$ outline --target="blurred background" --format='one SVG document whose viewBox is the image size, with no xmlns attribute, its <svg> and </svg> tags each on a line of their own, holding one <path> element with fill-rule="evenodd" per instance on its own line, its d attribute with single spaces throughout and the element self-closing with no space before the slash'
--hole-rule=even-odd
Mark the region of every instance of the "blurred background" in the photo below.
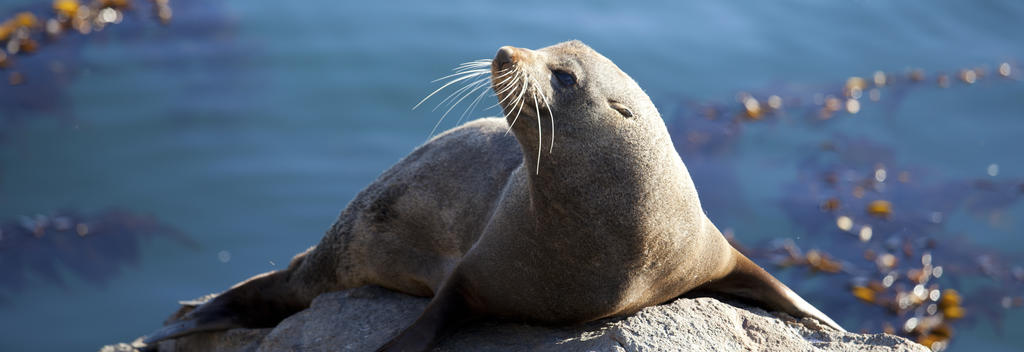
<svg viewBox="0 0 1024 352">
<path fill-rule="evenodd" d="M 293 255 L 317 243 L 347 202 L 375 177 L 426 139 L 443 110 L 409 109 L 440 83 L 430 83 L 464 61 L 491 58 L 500 45 L 536 48 L 579 38 L 615 62 L 644 88 L 658 106 L 696 182 L 708 214 L 745 252 L 851 331 L 897 333 L 937 349 L 1018 350 L 1024 343 L 1022 232 L 1024 228 L 1024 166 L 1023 2 L 1015 1 L 720 1 L 689 4 L 657 0 L 640 4 L 610 1 L 484 3 L 478 2 L 109 0 L 95 1 L 4 0 L 0 10 L 0 178 L 0 350 L 91 350 L 153 331 L 182 301 L 222 290 L 254 274 L 285 267 Z M 498 109 L 475 109 L 473 117 L 499 115 Z M 454 127 L 451 115 L 440 127 Z"/>
</svg>

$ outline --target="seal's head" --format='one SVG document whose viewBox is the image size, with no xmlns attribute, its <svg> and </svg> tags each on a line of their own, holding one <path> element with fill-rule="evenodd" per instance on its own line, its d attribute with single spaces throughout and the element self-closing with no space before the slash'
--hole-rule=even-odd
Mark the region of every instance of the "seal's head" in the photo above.
<svg viewBox="0 0 1024 352">
<path fill-rule="evenodd" d="M 698 224 L 702 216 L 696 192 L 657 109 L 639 85 L 610 60 L 579 41 L 570 41 L 537 50 L 532 50 L 507 46 L 501 48 L 491 62 L 491 82 L 510 126 L 524 153 L 524 165 L 530 172 L 529 183 L 532 206 L 538 218 L 560 223 L 567 219 L 588 219 L 589 223 L 546 225 L 552 232 L 577 231 L 582 227 L 599 227 L 621 233 L 648 234 L 654 227 L 673 232 L 679 225 L 661 219 Z M 603 220 L 592 221 L 596 216 Z"/>
<path fill-rule="evenodd" d="M 507 120 L 527 155 L 537 155 L 537 168 L 540 173 L 540 153 L 543 148 L 551 155 L 551 162 L 558 163 L 556 141 L 561 145 L 571 144 L 574 150 L 580 147 L 596 152 L 605 151 L 618 153 L 647 153 L 652 141 L 659 145 L 668 135 L 660 115 L 649 98 L 634 80 L 616 66 L 613 62 L 579 41 L 568 41 L 537 50 L 505 46 L 499 49 L 491 64 L 492 86 L 504 111 Z"/>
</svg>

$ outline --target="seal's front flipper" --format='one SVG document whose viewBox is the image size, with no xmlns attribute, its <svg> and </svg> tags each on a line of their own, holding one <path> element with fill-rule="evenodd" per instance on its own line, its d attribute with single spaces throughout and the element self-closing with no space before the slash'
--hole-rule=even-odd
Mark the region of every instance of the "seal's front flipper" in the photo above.
<svg viewBox="0 0 1024 352">
<path fill-rule="evenodd" d="M 734 269 L 724 277 L 707 283 L 697 289 L 716 292 L 752 301 L 764 308 L 784 312 L 798 318 L 808 317 L 816 319 L 827 325 L 840 331 L 845 331 L 840 325 L 802 298 L 755 263 L 734 249 L 731 249 L 734 258 Z"/>
<path fill-rule="evenodd" d="M 472 309 L 461 291 L 447 285 L 437 293 L 417 320 L 398 335 L 377 350 L 379 352 L 392 352 L 401 351 L 405 352 L 428 351 L 438 342 L 455 331 L 456 329 L 479 315 L 476 311 Z M 456 281 L 449 277 L 449 282 Z"/>
</svg>

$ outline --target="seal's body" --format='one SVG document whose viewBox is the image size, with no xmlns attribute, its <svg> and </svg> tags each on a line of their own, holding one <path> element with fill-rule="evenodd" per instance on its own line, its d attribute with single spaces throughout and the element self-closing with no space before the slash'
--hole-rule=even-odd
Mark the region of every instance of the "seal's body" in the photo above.
<svg viewBox="0 0 1024 352">
<path fill-rule="evenodd" d="M 646 306 L 657 305 L 696 289 L 732 295 L 800 317 L 814 317 L 833 327 L 842 328 L 730 246 L 702 211 L 697 192 L 657 110 L 638 85 L 613 63 L 577 40 L 534 51 L 503 46 L 490 64 L 492 85 L 507 116 L 473 121 L 435 137 L 386 172 L 351 202 L 319 245 L 296 257 L 288 268 L 249 279 L 172 322 L 149 338 L 148 342 L 198 331 L 237 327 L 267 327 L 304 308 L 320 293 L 371 284 L 433 299 L 417 321 L 381 349 L 386 350 L 424 350 L 465 321 L 479 316 L 495 316 L 539 323 L 568 324 L 633 313 Z"/>
</svg>

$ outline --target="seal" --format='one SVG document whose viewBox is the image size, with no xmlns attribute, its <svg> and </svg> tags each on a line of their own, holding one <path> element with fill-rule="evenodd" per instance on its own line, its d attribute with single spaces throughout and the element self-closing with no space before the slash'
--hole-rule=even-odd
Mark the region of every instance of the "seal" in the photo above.
<svg viewBox="0 0 1024 352">
<path fill-rule="evenodd" d="M 486 76 L 503 109 L 504 117 L 475 120 L 438 135 L 406 156 L 355 197 L 318 245 L 295 257 L 288 268 L 252 277 L 191 310 L 185 309 L 144 341 L 148 343 L 196 332 L 241 327 L 270 327 L 306 306 L 320 293 L 374 284 L 413 295 L 433 297 L 419 318 L 385 345 L 381 351 L 425 351 L 466 322 L 482 317 L 497 317 L 541 324 L 572 324 L 634 313 L 645 307 L 660 304 L 692 291 L 732 296 L 798 317 L 811 317 L 842 331 L 840 326 L 732 247 L 704 214 L 695 187 L 655 106 L 636 82 L 605 57 L 577 40 L 535 50 L 503 46 L 492 60 L 473 64 L 457 80 Z"/>
</svg>

